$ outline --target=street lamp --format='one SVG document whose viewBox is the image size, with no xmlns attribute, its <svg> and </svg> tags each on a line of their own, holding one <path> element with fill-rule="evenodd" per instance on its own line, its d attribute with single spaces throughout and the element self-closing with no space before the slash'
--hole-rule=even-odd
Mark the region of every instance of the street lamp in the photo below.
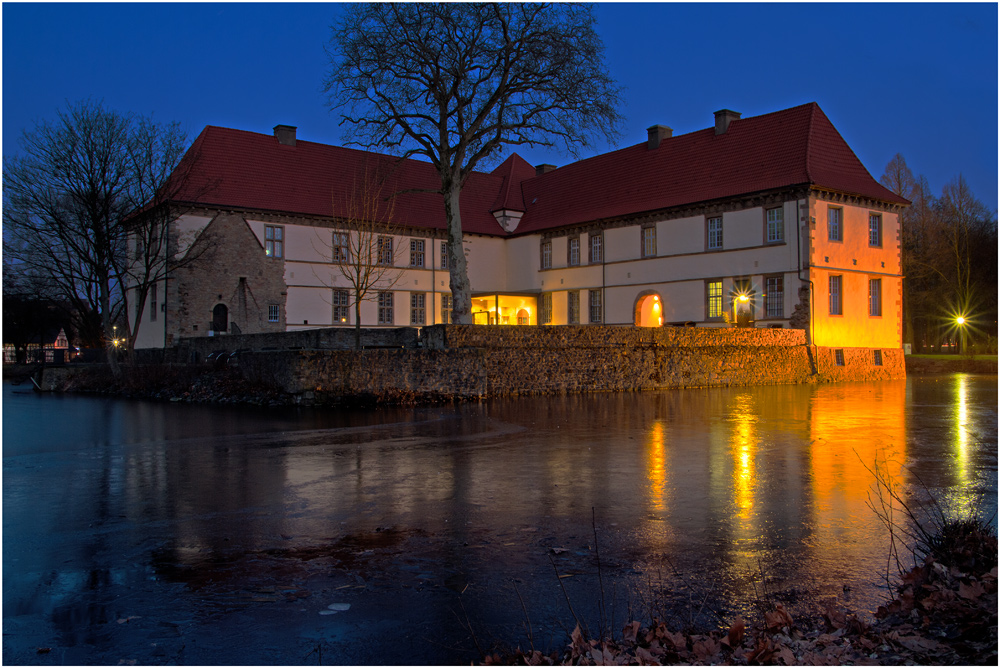
<svg viewBox="0 0 1000 668">
<path fill-rule="evenodd" d="M 966 330 L 965 326 L 967 321 L 963 315 L 959 315 L 954 319 L 959 332 L 959 347 L 958 354 L 961 355 L 966 347 L 965 342 Z"/>
</svg>

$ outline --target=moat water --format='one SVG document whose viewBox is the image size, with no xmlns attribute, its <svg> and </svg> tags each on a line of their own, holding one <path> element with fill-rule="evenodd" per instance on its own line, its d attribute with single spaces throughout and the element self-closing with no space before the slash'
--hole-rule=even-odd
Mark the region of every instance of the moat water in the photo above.
<svg viewBox="0 0 1000 668">
<path fill-rule="evenodd" d="M 577 617 L 594 633 L 655 615 L 674 628 L 716 626 L 738 614 L 752 619 L 763 602 L 782 602 L 799 615 L 831 600 L 867 615 L 886 599 L 891 536 L 881 521 L 877 474 L 914 507 L 934 499 L 945 515 L 974 511 L 997 526 L 997 377 L 958 374 L 873 383 L 714 389 L 503 400 L 463 405 L 354 411 L 232 408 L 37 394 L 22 386 L 3 387 L 3 662 L 22 664 L 430 664 L 474 662 L 493 647 L 561 649 Z"/>
</svg>

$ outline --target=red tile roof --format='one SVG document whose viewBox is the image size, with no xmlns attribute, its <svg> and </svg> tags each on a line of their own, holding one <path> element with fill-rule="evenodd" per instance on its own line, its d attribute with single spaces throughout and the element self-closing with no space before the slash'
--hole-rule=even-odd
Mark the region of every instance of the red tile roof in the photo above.
<svg viewBox="0 0 1000 668">
<path fill-rule="evenodd" d="M 815 102 L 781 111 L 731 122 L 725 134 L 716 135 L 713 127 L 663 140 L 658 148 L 648 151 L 646 142 L 576 162 L 538 176 L 532 167 L 515 153 L 490 173 L 475 172 L 469 177 L 461 197 L 462 228 L 469 233 L 506 235 L 490 212 L 505 208 L 524 211 L 517 234 L 654 211 L 801 184 L 903 205 L 909 203 L 875 181 Z M 393 171 L 390 187 L 399 191 L 421 189 L 429 192 L 400 194 L 395 205 L 398 224 L 444 230 L 445 221 L 439 181 L 433 166 L 426 162 L 397 159 L 361 151 L 299 140 L 294 147 L 280 144 L 274 136 L 209 126 L 197 138 L 185 159 L 192 169 L 183 193 L 177 199 L 212 206 L 320 216 L 332 216 L 334 196 L 344 197 L 356 175 L 373 162 L 392 161 Z"/>
</svg>

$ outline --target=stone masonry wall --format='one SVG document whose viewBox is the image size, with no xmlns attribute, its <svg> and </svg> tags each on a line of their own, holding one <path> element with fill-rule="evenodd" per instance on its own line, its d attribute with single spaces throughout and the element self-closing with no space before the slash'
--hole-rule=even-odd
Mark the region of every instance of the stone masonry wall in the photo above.
<svg viewBox="0 0 1000 668">
<path fill-rule="evenodd" d="M 423 328 L 424 349 L 346 351 L 342 350 L 309 350 L 241 356 L 241 366 L 257 380 L 270 382 L 310 403 L 323 403 L 347 396 L 488 397 L 533 394 L 558 394 L 589 391 L 627 391 L 695 387 L 868 380 L 905 377 L 902 351 L 882 350 L 882 366 L 875 365 L 871 349 L 845 349 L 845 366 L 836 366 L 832 348 L 815 350 L 816 375 L 801 330 L 714 328 L 646 328 L 579 326 L 533 328 L 441 325 Z"/>
</svg>

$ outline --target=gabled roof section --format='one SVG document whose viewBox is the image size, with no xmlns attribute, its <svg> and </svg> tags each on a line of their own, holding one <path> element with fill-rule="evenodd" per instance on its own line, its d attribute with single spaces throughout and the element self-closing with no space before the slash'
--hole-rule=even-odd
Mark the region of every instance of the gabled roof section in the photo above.
<svg viewBox="0 0 1000 668">
<path fill-rule="evenodd" d="M 334 201 L 343 202 L 351 193 L 354 183 L 366 173 L 389 174 L 384 193 L 398 192 L 395 206 L 396 224 L 411 227 L 445 229 L 445 218 L 439 178 L 431 163 L 299 140 L 292 146 L 281 144 L 273 135 L 209 126 L 196 138 L 175 174 L 185 174 L 184 182 L 172 199 L 208 207 L 232 208 L 324 217 L 334 216 Z M 502 176 L 476 172 L 470 175 L 460 201 L 464 231 L 472 233 L 503 234 L 490 211 L 503 182 Z"/>
<path fill-rule="evenodd" d="M 774 113 L 732 121 L 725 133 L 716 135 L 713 127 L 664 139 L 658 148 L 649 150 L 646 142 L 571 164 L 525 182 L 523 196 L 528 209 L 518 229 L 519 234 L 609 218 L 632 215 L 798 185 L 807 185 L 899 204 L 909 203 L 876 183 L 815 102 Z"/>
<path fill-rule="evenodd" d="M 535 176 L 536 172 L 535 168 L 514 152 L 507 160 L 493 170 L 491 174 L 503 177 L 503 183 L 491 211 L 510 210 L 524 212 L 525 208 L 521 188 L 522 182 Z"/>
</svg>

